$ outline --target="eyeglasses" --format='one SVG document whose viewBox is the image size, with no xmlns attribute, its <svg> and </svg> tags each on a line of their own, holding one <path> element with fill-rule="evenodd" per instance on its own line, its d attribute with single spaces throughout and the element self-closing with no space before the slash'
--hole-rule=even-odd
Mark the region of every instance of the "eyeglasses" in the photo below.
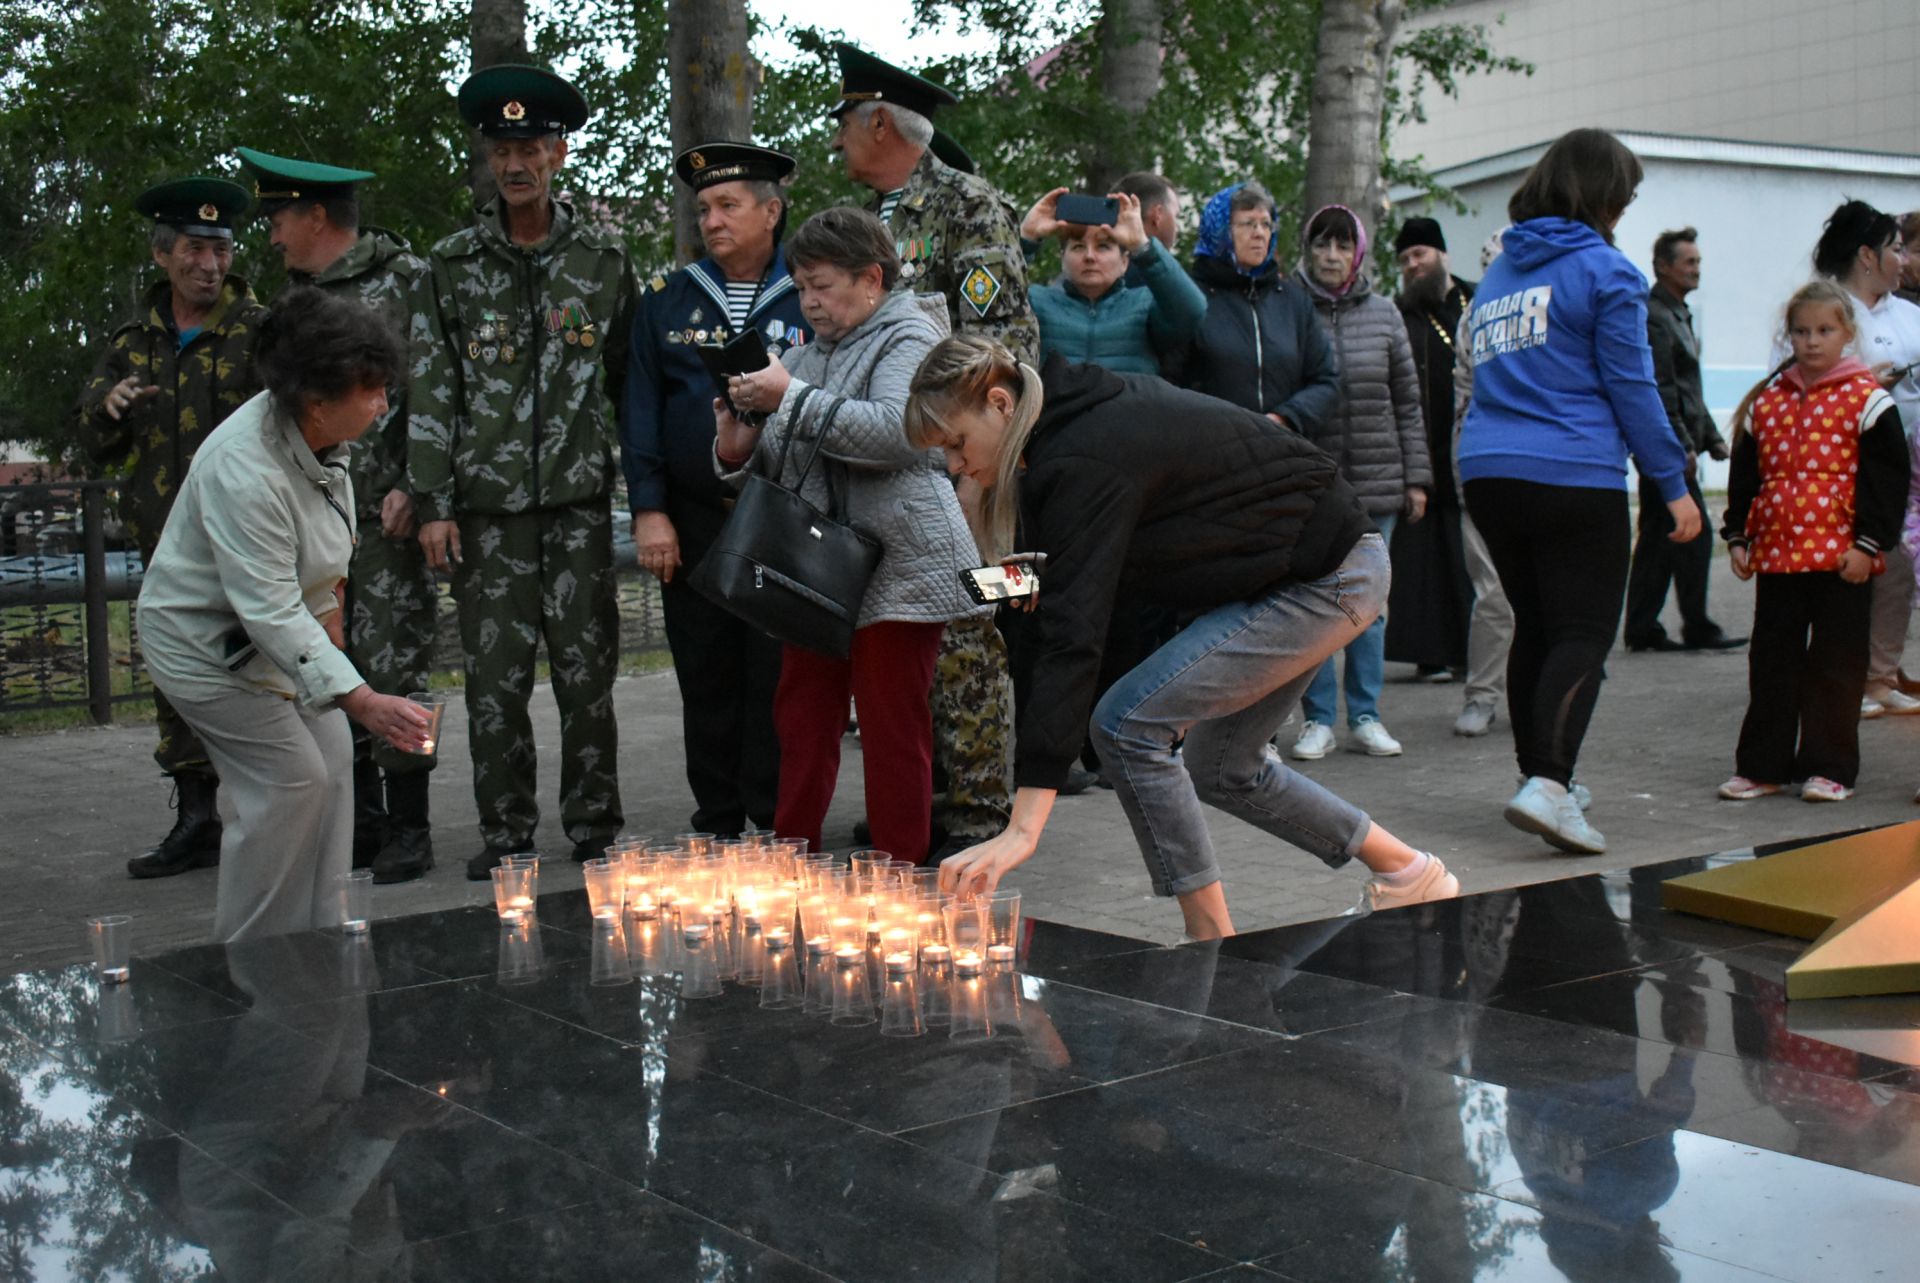
<svg viewBox="0 0 1920 1283">
<path fill-rule="evenodd" d="M 1274 225 L 1270 220 L 1234 220 L 1231 225 L 1233 230 L 1237 232 L 1257 232 L 1263 234 L 1269 234 L 1273 231 Z"/>
</svg>

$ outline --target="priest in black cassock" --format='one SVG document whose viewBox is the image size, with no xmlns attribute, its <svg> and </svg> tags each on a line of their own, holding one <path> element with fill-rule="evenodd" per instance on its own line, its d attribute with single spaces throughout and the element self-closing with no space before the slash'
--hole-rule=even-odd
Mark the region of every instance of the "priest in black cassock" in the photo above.
<svg viewBox="0 0 1920 1283">
<path fill-rule="evenodd" d="M 1394 244 L 1403 282 L 1396 300 L 1409 334 L 1418 376 L 1434 480 L 1425 521 L 1398 523 L 1390 545 L 1393 574 L 1385 642 L 1387 660 L 1415 664 L 1425 679 L 1443 682 L 1456 679 L 1466 668 L 1468 624 L 1474 597 L 1463 551 L 1462 506 L 1453 460 L 1455 343 L 1461 319 L 1472 298 L 1473 286 L 1450 274 L 1444 238 L 1439 223 L 1428 217 L 1412 217 L 1400 229 Z"/>
</svg>

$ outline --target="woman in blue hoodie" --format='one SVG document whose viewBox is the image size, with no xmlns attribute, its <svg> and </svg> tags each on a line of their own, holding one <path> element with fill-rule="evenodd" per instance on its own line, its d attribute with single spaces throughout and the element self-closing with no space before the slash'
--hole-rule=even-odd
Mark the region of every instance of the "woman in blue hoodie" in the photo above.
<svg viewBox="0 0 1920 1283">
<path fill-rule="evenodd" d="M 1208 301 L 1198 336 L 1178 359 L 1169 363 L 1168 379 L 1181 385 L 1255 411 L 1311 437 L 1320 429 L 1338 398 L 1337 366 L 1305 288 L 1287 281 L 1274 259 L 1275 204 L 1257 182 L 1232 185 L 1213 195 L 1204 206 L 1192 274 Z"/>
<path fill-rule="evenodd" d="M 1643 172 L 1637 158 L 1608 132 L 1582 128 L 1550 145 L 1510 199 L 1502 255 L 1486 272 L 1469 319 L 1474 396 L 1459 438 L 1459 474 L 1470 515 L 1484 537 L 1515 618 L 1508 668 L 1508 698 L 1522 786 L 1504 810 L 1509 823 L 1571 853 L 1601 853 L 1606 843 L 1567 791 L 1622 611 L 1629 560 L 1629 515 L 1624 472 L 1629 449 L 1641 474 L 1654 482 L 1674 517 L 1676 543 L 1698 537 L 1702 518 L 1684 483 L 1685 455 L 1669 424 L 1654 382 L 1646 326 L 1646 281 L 1613 243 L 1612 230 L 1634 197 Z"/>
</svg>

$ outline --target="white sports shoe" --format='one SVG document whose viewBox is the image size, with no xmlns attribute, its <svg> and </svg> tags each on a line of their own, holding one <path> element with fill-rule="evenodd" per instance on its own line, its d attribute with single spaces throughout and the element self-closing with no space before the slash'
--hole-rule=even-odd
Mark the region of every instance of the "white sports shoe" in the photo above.
<svg viewBox="0 0 1920 1283">
<path fill-rule="evenodd" d="M 1326 756 L 1334 748 L 1335 740 L 1331 726 L 1308 719 L 1290 751 L 1290 756 L 1297 760 L 1317 760 Z"/>
<path fill-rule="evenodd" d="M 1920 713 L 1920 699 L 1906 694 L 1895 687 L 1870 689 L 1865 697 L 1879 704 L 1886 715 L 1908 715 Z"/>
<path fill-rule="evenodd" d="M 1516 828 L 1541 836 L 1551 845 L 1574 854 L 1602 854 L 1606 848 L 1604 836 L 1589 824 L 1573 796 L 1559 783 L 1540 777 L 1530 777 L 1504 809 L 1504 818 Z"/>
<path fill-rule="evenodd" d="M 1870 694 L 1862 696 L 1860 716 L 1863 721 L 1878 718 L 1884 715 L 1888 711 L 1884 705 Z"/>
<path fill-rule="evenodd" d="M 1452 875 L 1438 857 L 1429 855 L 1426 870 L 1411 885 L 1393 886 L 1376 877 L 1367 883 L 1366 894 L 1369 908 L 1377 910 L 1417 904 L 1454 897 L 1461 891 L 1457 876 Z"/>
<path fill-rule="evenodd" d="M 1377 718 L 1367 717 L 1361 719 L 1350 728 L 1351 737 L 1348 745 L 1349 751 L 1362 752 L 1370 756 L 1397 756 L 1403 753 L 1402 745 L 1390 735 L 1382 723 Z"/>
</svg>

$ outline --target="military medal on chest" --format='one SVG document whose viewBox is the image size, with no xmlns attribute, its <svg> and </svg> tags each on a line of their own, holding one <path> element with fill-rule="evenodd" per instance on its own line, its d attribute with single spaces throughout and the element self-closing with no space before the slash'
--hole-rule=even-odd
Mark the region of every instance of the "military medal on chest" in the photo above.
<svg viewBox="0 0 1920 1283">
<path fill-rule="evenodd" d="M 493 311 L 485 311 L 468 347 L 470 359 L 479 359 L 489 366 L 501 361 L 511 363 L 515 355 L 515 349 L 509 340 L 510 333 L 502 317 Z"/>
</svg>

